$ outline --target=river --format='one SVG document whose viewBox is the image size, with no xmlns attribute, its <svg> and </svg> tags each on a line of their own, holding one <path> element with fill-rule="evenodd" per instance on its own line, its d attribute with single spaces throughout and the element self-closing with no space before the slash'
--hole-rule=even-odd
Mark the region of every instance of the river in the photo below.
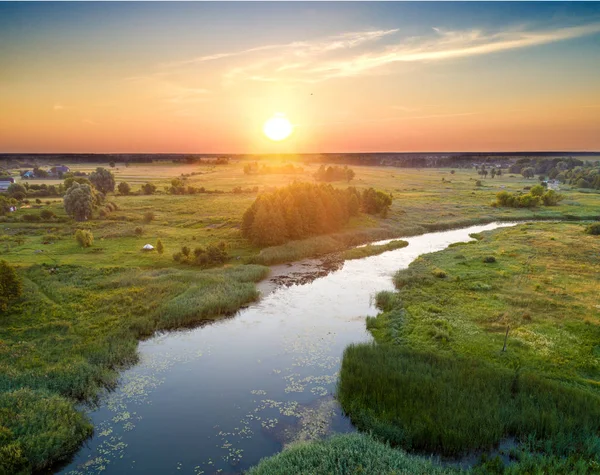
<svg viewBox="0 0 600 475">
<path fill-rule="evenodd" d="M 470 240 L 469 234 L 515 224 L 511 223 L 493 223 L 461 229 L 431 233 L 408 238 L 409 246 L 375 256 L 345 262 L 340 268 L 302 285 L 276 286 L 259 301 L 241 310 L 233 317 L 190 330 L 163 333 L 139 344 L 140 363 L 122 373 L 117 390 L 104 394 L 98 407 L 87 411 L 95 426 L 95 434 L 60 473 L 73 475 L 82 473 L 197 474 L 227 474 L 240 473 L 294 441 L 315 439 L 336 432 L 346 432 L 354 430 L 334 399 L 337 377 L 344 349 L 348 344 L 372 340 L 365 327 L 365 317 L 378 314 L 372 300 L 376 291 L 393 289 L 391 277 L 395 271 L 406 267 L 421 254 L 442 250 L 452 243 Z M 298 272 L 313 267 L 306 262 L 273 268 L 275 273 Z"/>
</svg>

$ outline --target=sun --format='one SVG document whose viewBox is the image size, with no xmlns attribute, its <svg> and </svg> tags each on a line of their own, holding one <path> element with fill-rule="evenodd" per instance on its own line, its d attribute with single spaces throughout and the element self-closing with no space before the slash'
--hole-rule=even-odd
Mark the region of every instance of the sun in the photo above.
<svg viewBox="0 0 600 475">
<path fill-rule="evenodd" d="M 285 114 L 277 113 L 272 117 L 267 120 L 264 124 L 263 129 L 264 134 L 270 139 L 274 141 L 280 141 L 285 139 L 290 136 L 293 131 L 293 127 L 291 123 L 285 116 Z"/>
</svg>

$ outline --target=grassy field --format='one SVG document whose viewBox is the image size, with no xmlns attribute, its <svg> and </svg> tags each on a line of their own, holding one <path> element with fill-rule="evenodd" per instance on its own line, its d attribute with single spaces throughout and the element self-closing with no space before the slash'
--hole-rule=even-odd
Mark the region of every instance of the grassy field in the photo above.
<svg viewBox="0 0 600 475">
<path fill-rule="evenodd" d="M 257 192 L 298 181 L 312 181 L 317 165 L 307 165 L 302 175 L 246 175 L 243 171 L 244 162 L 235 161 L 227 165 L 186 165 L 164 162 L 115 167 L 116 182 L 127 181 L 135 192 L 147 181 L 158 186 L 156 195 L 107 196 L 119 208 L 104 217 L 77 224 L 66 216 L 59 198 L 42 198 L 42 203 L 31 202 L 0 220 L 0 258 L 16 266 L 24 282 L 24 294 L 0 320 L 0 412 L 0 446 L 13 465 L 4 471 L 39 469 L 68 455 L 90 432 L 90 427 L 73 404 L 93 399 L 101 388 L 113 386 L 119 369 L 136 361 L 137 341 L 158 330 L 188 326 L 226 315 L 258 297 L 254 283 L 267 275 L 265 265 L 346 250 L 350 245 L 501 219 L 591 218 L 600 216 L 600 195 L 567 189 L 561 206 L 533 210 L 496 208 L 489 205 L 499 190 L 516 191 L 534 183 L 521 177 L 503 176 L 475 185 L 479 176 L 473 171 L 437 169 L 418 170 L 377 167 L 354 167 L 357 177 L 349 184 L 361 188 L 374 187 L 393 194 L 395 200 L 386 219 L 365 214 L 353 219 L 343 231 L 261 250 L 241 237 L 240 226 L 243 213 L 256 198 Z M 225 240 L 231 258 L 224 268 L 204 270 L 175 262 L 171 256 L 182 247 L 204 246 Z M 173 196 L 164 191 L 174 177 L 184 179 L 185 185 L 220 192 Z M 94 246 L 82 249 L 72 236 L 80 228 L 94 232 Z M 48 222 L 23 222 L 23 215 L 38 214 L 46 208 L 58 216 Z M 147 243 L 155 245 L 159 238 L 165 247 L 164 255 L 140 250 Z M 25 409 L 20 417 L 8 412 L 9 401 L 20 401 Z M 345 257 L 381 251 L 374 246 L 348 252 Z M 48 445 L 37 442 L 40 433 L 54 433 Z M 71 165 L 73 170 L 91 171 L 98 165 Z M 70 434 L 52 421 L 60 421 L 75 428 Z M 29 183 L 58 184 L 56 180 L 33 180 Z M 151 222 L 143 217 L 148 212 L 154 213 Z M 337 182 L 333 186 L 346 187 L 348 183 Z"/>
<path fill-rule="evenodd" d="M 227 165 L 183 165 L 159 162 L 151 164 L 134 164 L 129 167 L 119 166 L 113 169 L 117 182 L 127 181 L 136 192 L 141 184 L 148 182 L 158 185 L 158 195 L 108 196 L 120 208 L 104 218 L 85 223 L 53 222 L 36 224 L 19 222 L 23 214 L 37 214 L 46 207 L 60 218 L 66 219 L 61 199 L 50 199 L 51 205 L 34 203 L 13 213 L 0 224 L 0 257 L 16 264 L 39 264 L 43 263 L 80 264 L 96 266 L 111 265 L 116 261 L 125 266 L 157 268 L 174 266 L 171 255 L 183 245 L 194 247 L 224 240 L 229 242 L 231 256 L 268 264 L 288 261 L 375 240 L 419 234 L 424 232 L 499 220 L 522 219 L 593 219 L 600 216 L 600 194 L 563 188 L 564 199 L 559 206 L 530 209 L 495 208 L 490 205 L 498 191 L 517 191 L 536 183 L 519 176 L 504 175 L 483 181 L 481 186 L 475 186 L 480 177 L 472 170 L 458 170 L 452 175 L 448 169 L 404 169 L 380 167 L 354 167 L 357 177 L 349 184 L 360 189 L 372 187 L 391 193 L 394 197 L 391 211 L 386 219 L 364 215 L 353 219 L 343 232 L 330 236 L 335 242 L 321 242 L 300 241 L 272 250 L 259 250 L 241 237 L 239 230 L 242 215 L 256 197 L 256 192 L 232 193 L 235 188 L 267 190 L 297 181 L 312 181 L 317 165 L 306 165 L 304 174 L 286 175 L 246 175 L 243 171 L 244 162 L 234 162 Z M 164 189 L 172 179 L 184 175 L 186 185 L 225 192 L 220 194 L 166 195 Z M 92 229 L 95 239 L 95 248 L 84 250 L 79 248 L 71 237 L 77 227 Z M 160 237 L 166 249 L 164 256 L 140 252 L 145 243 L 155 244 Z M 71 166 L 75 169 L 91 172 L 97 165 Z M 151 223 L 144 222 L 144 213 L 151 211 L 156 217 Z M 60 183 L 54 180 L 31 180 L 40 183 Z M 334 186 L 347 187 L 346 182 L 335 182 Z M 136 228 L 142 228 L 142 235 L 136 234 Z"/>
<path fill-rule="evenodd" d="M 398 292 L 382 292 L 376 299 L 383 313 L 366 321 L 378 344 L 350 346 L 344 355 L 339 386 L 339 401 L 358 426 L 395 445 L 422 452 L 456 456 L 480 449 L 489 449 L 510 436 L 520 443 L 510 455 L 518 462 L 507 470 L 517 473 L 531 473 L 527 468 L 536 467 L 543 473 L 595 473 L 600 455 L 600 357 L 600 314 L 597 297 L 600 286 L 600 240 L 584 233 L 584 225 L 561 223 L 537 223 L 483 233 L 472 243 L 452 246 L 445 251 L 421 256 L 406 270 L 398 272 L 394 279 Z"/>
</svg>

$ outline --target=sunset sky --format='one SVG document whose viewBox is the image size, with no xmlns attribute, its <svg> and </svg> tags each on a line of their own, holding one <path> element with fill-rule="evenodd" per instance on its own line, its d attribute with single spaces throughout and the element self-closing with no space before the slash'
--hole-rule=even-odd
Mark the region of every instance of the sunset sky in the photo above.
<svg viewBox="0 0 600 475">
<path fill-rule="evenodd" d="M 0 3 L 0 152 L 152 152 L 213 153 L 546 150 L 600 150 L 600 3 L 308 3 Z M 284 114 L 295 127 L 292 136 L 280 142 L 271 141 L 261 132 L 264 122 L 277 113 Z"/>
</svg>

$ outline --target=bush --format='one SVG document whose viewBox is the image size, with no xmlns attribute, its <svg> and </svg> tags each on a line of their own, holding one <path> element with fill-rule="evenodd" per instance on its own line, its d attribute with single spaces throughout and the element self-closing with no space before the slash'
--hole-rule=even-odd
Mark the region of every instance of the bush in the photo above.
<svg viewBox="0 0 600 475">
<path fill-rule="evenodd" d="M 600 235 L 600 223 L 594 223 L 589 225 L 585 228 L 585 232 L 588 234 L 593 235 Z"/>
<path fill-rule="evenodd" d="M 164 251 L 164 247 L 162 241 L 159 239 L 158 238 L 156 245 L 156 249 L 158 253 L 158 254 L 162 255 Z"/>
<path fill-rule="evenodd" d="M 542 197 L 542 202 L 543 202 L 545 206 L 554 206 L 558 205 L 559 202 L 562 201 L 564 197 L 560 194 L 553 190 L 549 190 L 543 194 Z"/>
<path fill-rule="evenodd" d="M 155 214 L 151 211 L 146 211 L 143 216 L 143 220 L 145 223 L 149 223 L 155 219 Z"/>
<path fill-rule="evenodd" d="M 0 263 L 0 311 L 6 311 L 11 300 L 18 298 L 22 292 L 22 285 L 21 280 L 13 267 L 3 260 Z"/>
<path fill-rule="evenodd" d="M 55 217 L 56 217 L 55 213 L 50 210 L 46 209 L 45 209 L 41 211 L 40 214 L 41 219 L 45 220 L 49 220 Z"/>
<path fill-rule="evenodd" d="M 136 235 L 137 236 L 141 236 L 143 233 L 143 228 L 141 227 L 136 227 L 134 231 Z"/>
<path fill-rule="evenodd" d="M 496 258 L 493 256 L 487 256 L 483 258 L 483 262 L 486 263 L 494 263 L 496 262 Z"/>
<path fill-rule="evenodd" d="M 74 235 L 76 240 L 79 244 L 80 246 L 85 248 L 93 246 L 92 245 L 94 240 L 93 235 L 90 231 L 86 230 L 78 229 Z"/>
<path fill-rule="evenodd" d="M 440 269 L 434 269 L 432 272 L 433 276 L 437 278 L 445 278 L 447 277 L 447 273 L 444 270 Z"/>
</svg>

